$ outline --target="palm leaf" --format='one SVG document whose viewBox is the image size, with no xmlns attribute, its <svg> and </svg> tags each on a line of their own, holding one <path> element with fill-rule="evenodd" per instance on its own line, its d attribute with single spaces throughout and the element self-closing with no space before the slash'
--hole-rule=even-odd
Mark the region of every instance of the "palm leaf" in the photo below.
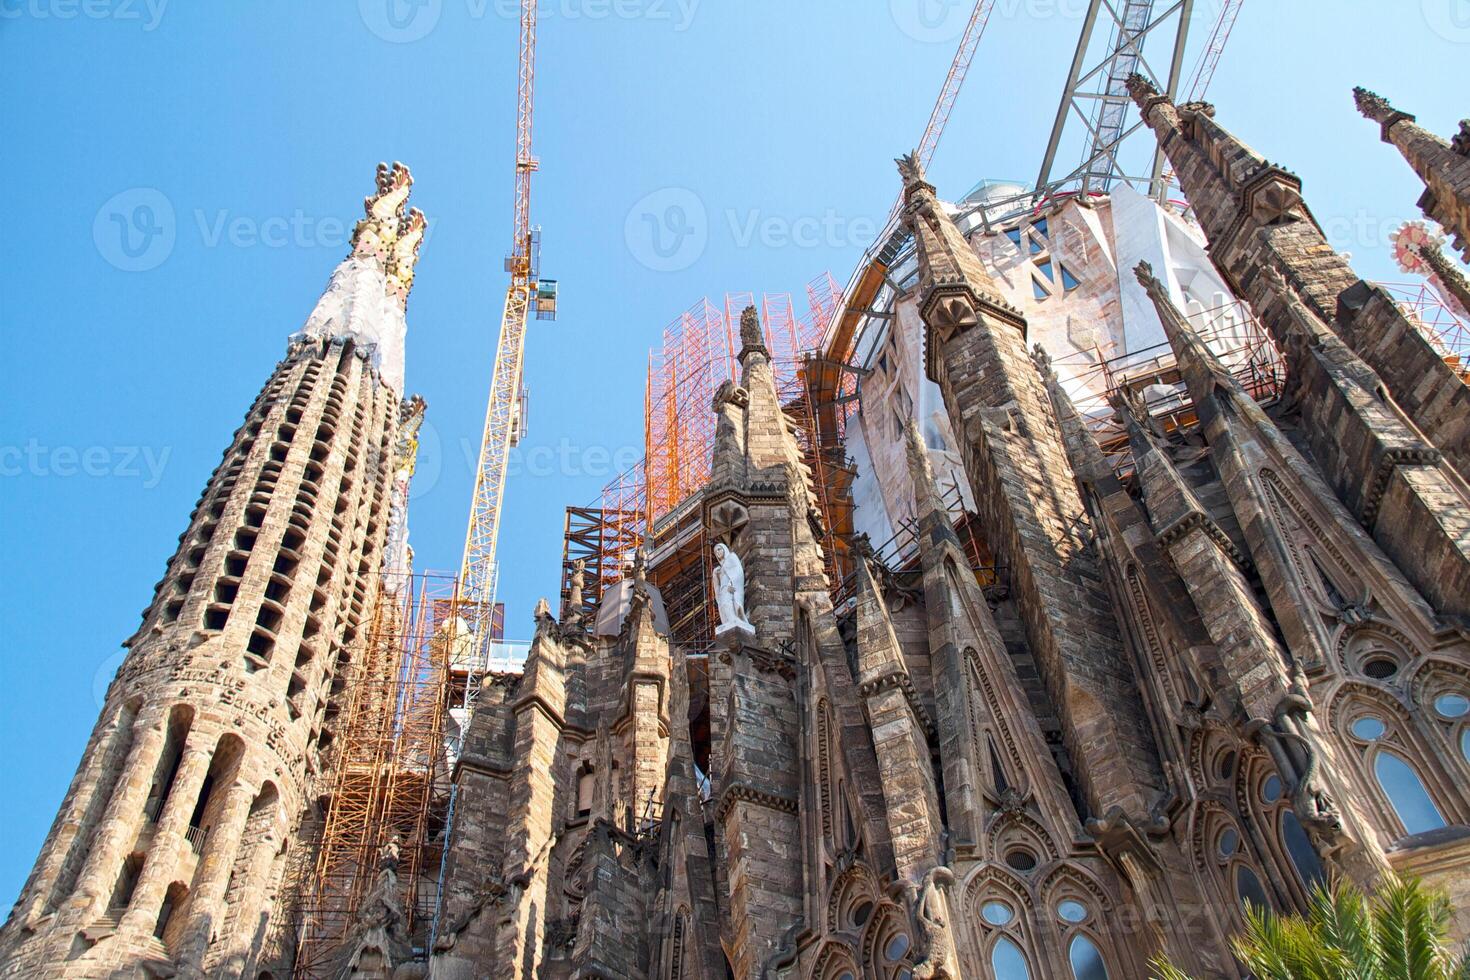
<svg viewBox="0 0 1470 980">
<path fill-rule="evenodd" d="M 1321 885 L 1313 895 L 1310 915 L 1321 941 L 1342 953 L 1347 965 L 1342 975 L 1343 980 L 1374 980 L 1379 952 L 1374 921 L 1364 895 L 1355 888 L 1348 886 L 1331 889 Z"/>
</svg>

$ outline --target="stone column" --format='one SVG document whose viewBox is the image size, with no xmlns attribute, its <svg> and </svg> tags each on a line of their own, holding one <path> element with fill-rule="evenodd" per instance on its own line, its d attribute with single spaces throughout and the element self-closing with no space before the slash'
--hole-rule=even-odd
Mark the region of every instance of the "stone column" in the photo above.
<svg viewBox="0 0 1470 980">
<path fill-rule="evenodd" d="M 113 717 L 95 734 L 88 747 L 67 795 L 63 811 L 58 817 L 39 860 L 37 869 L 27 884 L 17 907 L 15 921 L 29 921 L 46 913 L 50 896 L 65 868 L 89 808 L 98 805 L 93 797 L 97 792 L 103 769 L 116 749 L 117 740 L 125 735 L 125 727 L 139 724 L 135 714 L 129 713 L 125 705 L 118 705 Z M 121 765 L 121 772 L 112 789 L 112 798 L 107 804 L 107 815 L 96 828 L 104 835 L 111 829 L 112 806 L 139 749 L 136 742 Z M 61 905 L 70 895 L 79 893 L 86 876 L 79 874 L 67 894 L 55 895 L 55 905 Z M 90 844 L 84 869 L 94 861 L 100 841 L 94 839 Z"/>
<path fill-rule="evenodd" d="M 234 865 L 255 793 L 250 782 L 242 774 L 228 789 L 216 819 L 209 829 L 204 851 L 197 870 L 187 907 L 188 914 L 178 960 L 183 976 L 202 976 L 202 965 L 214 931 L 225 915 L 223 901 L 230 874 Z"/>
<path fill-rule="evenodd" d="M 166 890 L 177 872 L 180 850 L 184 843 L 189 820 L 208 772 L 216 737 L 197 730 L 190 733 L 172 788 L 156 826 L 140 877 L 118 931 L 122 935 L 151 936 Z"/>
<path fill-rule="evenodd" d="M 152 779 L 162 753 L 168 725 L 168 716 L 165 711 L 155 724 L 138 733 L 98 828 L 98 833 L 78 880 L 75 894 L 88 896 L 90 905 L 106 900 L 128 849 L 132 847 L 146 819 L 144 809 L 151 786 Z"/>
<path fill-rule="evenodd" d="M 238 883 L 238 897 L 229 919 L 229 932 L 216 943 L 217 954 L 205 957 L 205 967 L 216 968 L 222 976 L 240 976 L 249 960 L 252 946 L 256 938 L 261 908 L 269 896 L 269 880 L 281 836 L 285 829 L 279 812 L 271 814 L 270 825 L 264 834 L 254 842 L 245 841 L 241 844 L 250 848 L 242 879 Z"/>
</svg>

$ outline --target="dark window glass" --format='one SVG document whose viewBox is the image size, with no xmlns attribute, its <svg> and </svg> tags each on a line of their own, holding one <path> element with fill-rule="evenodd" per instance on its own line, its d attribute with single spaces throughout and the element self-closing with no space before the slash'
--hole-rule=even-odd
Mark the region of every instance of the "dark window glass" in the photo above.
<svg viewBox="0 0 1470 980">
<path fill-rule="evenodd" d="M 1318 855 L 1296 814 L 1290 810 L 1285 810 L 1282 817 L 1282 836 L 1288 852 L 1299 876 L 1308 889 L 1312 890 L 1320 883 L 1325 883 L 1326 877 Z"/>
</svg>

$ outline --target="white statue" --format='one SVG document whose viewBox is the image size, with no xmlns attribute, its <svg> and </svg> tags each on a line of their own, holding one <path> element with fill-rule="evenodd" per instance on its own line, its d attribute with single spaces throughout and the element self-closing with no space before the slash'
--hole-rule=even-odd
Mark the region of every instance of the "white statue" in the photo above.
<svg viewBox="0 0 1470 980">
<path fill-rule="evenodd" d="M 745 576 L 742 564 L 733 551 L 721 542 L 714 547 L 715 562 L 713 568 L 716 600 L 720 624 L 716 629 L 716 636 L 737 629 L 754 634 L 754 628 L 748 621 L 744 603 L 745 599 Z"/>
</svg>

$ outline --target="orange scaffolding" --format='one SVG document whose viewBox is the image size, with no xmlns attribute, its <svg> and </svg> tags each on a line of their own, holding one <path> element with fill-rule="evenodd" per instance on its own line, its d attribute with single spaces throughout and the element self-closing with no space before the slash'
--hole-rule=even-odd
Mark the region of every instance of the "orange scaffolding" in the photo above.
<svg viewBox="0 0 1470 980">
<path fill-rule="evenodd" d="M 440 843 L 435 839 L 443 820 L 448 791 L 444 741 L 444 718 L 449 663 L 444 626 L 458 601 L 456 577 L 443 573 L 383 573 L 356 676 L 351 679 L 334 760 L 320 847 L 310 881 L 304 883 L 294 975 L 298 978 L 338 977 L 355 936 L 356 912 L 377 878 L 381 851 L 395 840 L 399 851 L 398 882 L 409 934 L 419 946 L 433 913 Z"/>
<path fill-rule="evenodd" d="M 568 508 L 564 549 L 563 610 L 569 601 L 573 564 L 581 559 L 586 570 L 583 602 L 589 612 L 604 586 L 621 578 L 634 550 L 646 541 L 676 542 L 655 573 L 676 638 L 694 653 L 707 648 L 713 636 L 709 616 L 708 549 L 697 515 L 678 510 L 709 481 L 716 422 L 712 399 L 723 382 L 737 378 L 739 320 L 746 306 L 759 308 L 779 397 L 797 429 L 797 437 L 811 471 L 823 525 L 829 577 L 836 591 L 846 572 L 853 514 L 849 491 L 853 473 L 843 449 L 846 421 L 855 403 L 856 375 L 822 355 L 821 346 L 842 294 L 829 272 L 807 284 L 808 312 L 800 316 L 790 293 L 727 292 L 721 309 L 707 299 L 698 301 L 663 330 L 660 347 L 651 352 L 645 395 L 645 459 L 607 485 L 600 499 L 590 506 Z"/>
</svg>

